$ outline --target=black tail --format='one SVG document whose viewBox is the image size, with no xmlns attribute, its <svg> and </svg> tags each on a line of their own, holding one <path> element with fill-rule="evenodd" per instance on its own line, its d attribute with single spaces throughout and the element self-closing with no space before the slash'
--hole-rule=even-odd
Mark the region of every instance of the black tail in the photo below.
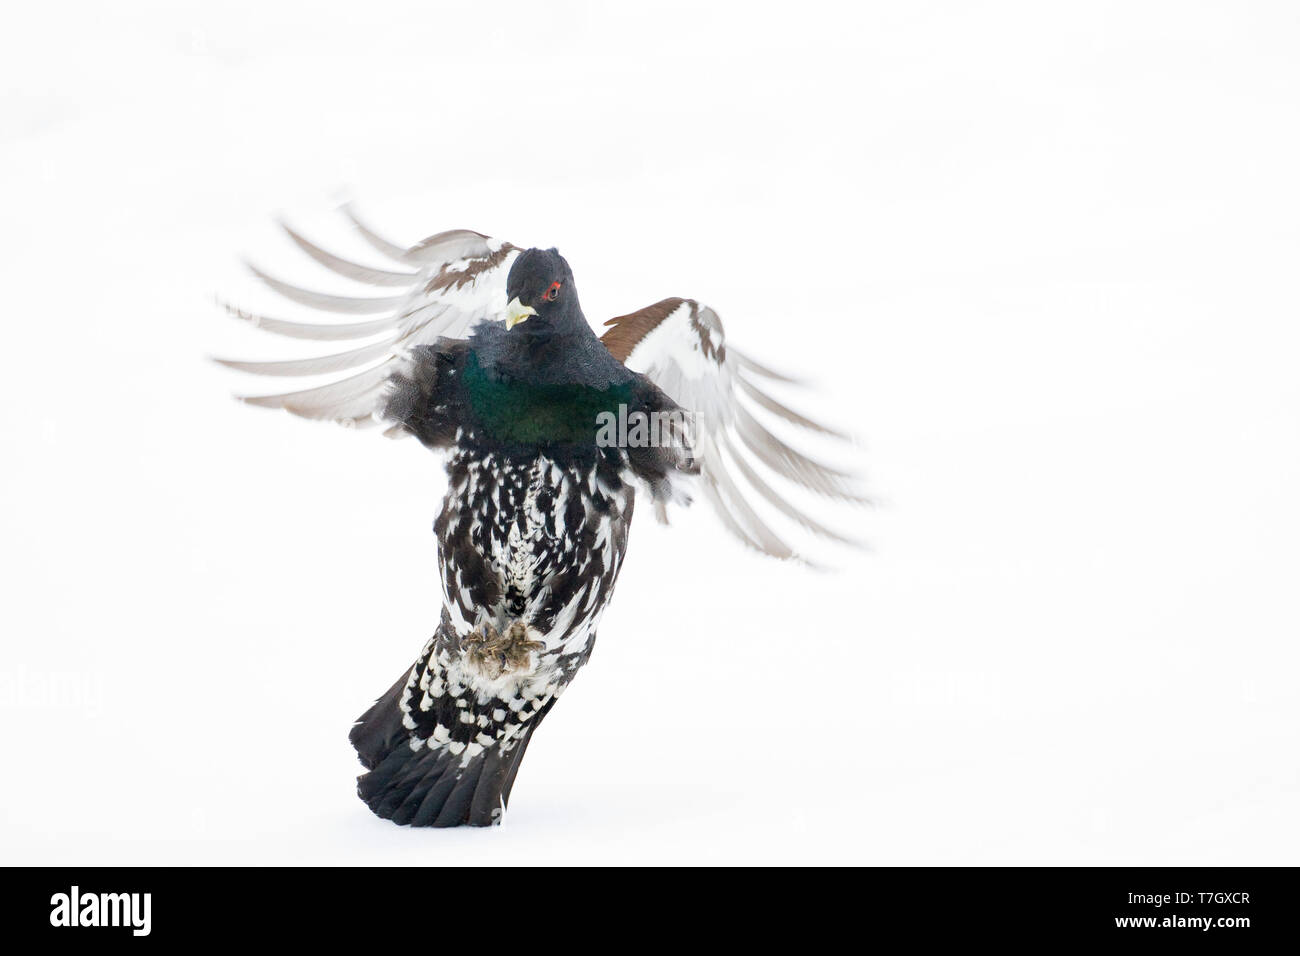
<svg viewBox="0 0 1300 956">
<path fill-rule="evenodd" d="M 399 679 L 392 688 L 358 719 L 349 737 L 368 773 L 358 776 L 358 795 L 376 815 L 402 825 L 444 827 L 464 825 L 489 826 L 500 822 L 529 739 L 541 718 L 541 712 L 522 730 L 515 746 L 504 754 L 498 744 L 487 748 L 462 766 L 462 758 L 443 747 L 411 749 L 411 735 L 403 724 L 399 703 L 410 674 Z"/>
</svg>

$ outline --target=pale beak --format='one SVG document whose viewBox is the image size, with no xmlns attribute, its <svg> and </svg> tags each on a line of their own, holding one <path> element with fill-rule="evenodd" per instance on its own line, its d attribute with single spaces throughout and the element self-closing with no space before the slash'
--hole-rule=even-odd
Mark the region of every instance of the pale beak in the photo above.
<svg viewBox="0 0 1300 956">
<path fill-rule="evenodd" d="M 510 329 L 523 322 L 529 317 L 537 314 L 536 310 L 531 307 L 523 305 L 517 296 L 511 300 L 506 309 L 505 318 L 506 329 Z"/>
</svg>

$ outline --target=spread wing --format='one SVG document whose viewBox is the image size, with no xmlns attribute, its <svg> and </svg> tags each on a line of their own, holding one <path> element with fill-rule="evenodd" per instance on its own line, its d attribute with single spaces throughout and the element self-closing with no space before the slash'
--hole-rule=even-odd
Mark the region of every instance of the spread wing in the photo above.
<svg viewBox="0 0 1300 956">
<path fill-rule="evenodd" d="M 408 248 L 382 237 L 364 223 L 348 205 L 342 209 L 362 238 L 392 265 L 382 268 L 362 264 L 324 250 L 285 224 L 284 231 L 305 254 L 326 269 L 366 288 L 363 296 L 325 294 L 284 282 L 249 264 L 253 274 L 278 295 L 321 316 L 317 321 L 302 322 L 256 314 L 222 303 L 229 313 L 267 332 L 296 339 L 347 342 L 349 348 L 329 354 L 279 361 L 258 362 L 216 359 L 225 366 L 256 375 L 301 379 L 327 376 L 325 383 L 269 395 L 238 396 L 247 403 L 286 410 L 304 418 L 331 420 L 348 425 L 365 426 L 379 423 L 389 376 L 403 368 L 412 347 L 433 342 L 441 337 L 462 338 L 477 321 L 499 315 L 505 308 L 506 279 L 519 248 L 470 230 L 444 231 Z M 349 316 L 349 321 L 328 321 L 326 314 Z"/>
<path fill-rule="evenodd" d="M 616 358 L 651 380 L 681 406 L 695 414 L 695 454 L 701 470 L 701 490 L 726 528 L 744 543 L 768 555 L 786 559 L 800 556 L 775 527 L 787 522 L 803 530 L 799 533 L 852 545 L 858 542 L 810 515 L 788 499 L 807 492 L 842 503 L 864 503 L 868 501 L 850 473 L 815 460 L 783 441 L 761 419 L 771 415 L 808 437 L 814 434 L 841 440 L 847 437 L 789 408 L 770 394 L 770 381 L 794 384 L 792 380 L 752 360 L 726 341 L 721 321 L 712 309 L 693 300 L 672 297 L 628 315 L 609 320 L 602 340 Z M 780 517 L 777 521 L 760 513 L 760 508 Z"/>
</svg>

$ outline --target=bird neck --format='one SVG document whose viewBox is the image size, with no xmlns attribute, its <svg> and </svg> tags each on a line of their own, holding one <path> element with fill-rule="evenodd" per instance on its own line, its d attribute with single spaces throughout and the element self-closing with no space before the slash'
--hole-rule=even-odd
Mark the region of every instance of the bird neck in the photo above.
<svg viewBox="0 0 1300 956">
<path fill-rule="evenodd" d="M 470 338 L 470 349 L 481 369 L 491 378 L 530 385 L 580 385 L 599 389 L 629 383 L 634 376 L 608 352 L 581 313 L 563 322 L 550 321 L 528 328 L 532 320 L 507 331 L 502 323 L 483 323 Z"/>
</svg>

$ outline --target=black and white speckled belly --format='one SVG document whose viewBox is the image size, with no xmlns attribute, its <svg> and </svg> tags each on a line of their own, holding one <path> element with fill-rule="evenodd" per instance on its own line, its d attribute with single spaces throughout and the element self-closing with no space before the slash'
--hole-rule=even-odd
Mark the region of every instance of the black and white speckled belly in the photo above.
<svg viewBox="0 0 1300 956">
<path fill-rule="evenodd" d="M 449 488 L 436 528 L 440 546 L 440 567 L 445 603 L 453 630 L 459 639 L 489 623 L 501 630 L 520 620 L 546 648 L 540 656 L 577 667 L 586 659 L 599 617 L 607 604 L 624 555 L 633 505 L 633 488 L 622 479 L 618 454 L 595 454 L 561 461 L 544 453 L 522 455 L 462 449 L 448 462 Z"/>
</svg>

